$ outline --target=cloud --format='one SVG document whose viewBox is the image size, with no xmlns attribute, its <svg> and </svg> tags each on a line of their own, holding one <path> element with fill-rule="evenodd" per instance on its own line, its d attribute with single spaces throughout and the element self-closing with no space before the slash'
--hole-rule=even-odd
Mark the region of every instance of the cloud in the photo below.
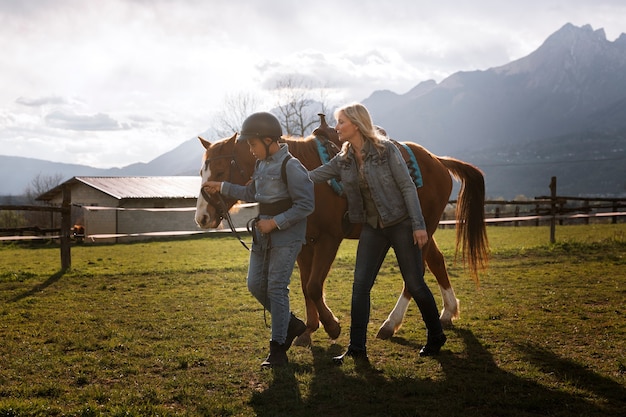
<svg viewBox="0 0 626 417">
<path fill-rule="evenodd" d="M 57 110 L 46 115 L 45 119 L 48 126 L 61 129 L 80 131 L 112 131 L 128 129 L 128 126 L 117 121 L 108 115 L 102 113 L 98 113 L 93 115 L 87 115 L 73 114 L 63 111 Z"/>
<path fill-rule="evenodd" d="M 499 0 L 460 0 L 436 3 L 417 0 L 394 0 L 385 4 L 375 0 L 296 2 L 288 0 L 272 0 L 270 4 L 253 0 L 222 1 L 184 0 L 111 0 L 96 2 L 77 0 L 42 0 L 12 1 L 0 0 L 0 64 L 4 86 L 0 91 L 0 152 L 70 162 L 76 158 L 93 161 L 102 167 L 149 160 L 210 128 L 212 119 L 222 109 L 225 96 L 237 92 L 258 94 L 267 99 L 265 107 L 276 103 L 269 93 L 284 76 L 302 80 L 315 88 L 323 89 L 332 104 L 364 99 L 377 90 L 390 90 L 400 94 L 431 78 L 439 82 L 456 71 L 482 70 L 518 59 L 536 49 L 546 37 L 569 21 L 578 26 L 589 23 L 596 29 L 604 27 L 610 40 L 622 32 L 626 2 L 621 0 L 530 0 L 526 2 L 503 2 Z M 44 139 L 51 147 L 29 146 L 30 141 Z M 84 152 L 80 149 L 90 140 Z"/>
<path fill-rule="evenodd" d="M 29 107 L 39 107 L 49 105 L 59 105 L 68 104 L 68 102 L 65 98 L 58 96 L 46 96 L 48 97 L 34 98 L 19 97 L 15 100 L 17 104 L 23 105 Z"/>
<path fill-rule="evenodd" d="M 326 53 L 312 49 L 300 51 L 290 55 L 279 61 L 275 60 L 266 60 L 258 64 L 256 68 L 262 78 L 261 87 L 271 91 L 277 83 L 287 78 L 301 81 L 313 89 L 322 88 L 332 92 L 331 94 L 339 99 L 361 101 L 368 97 L 373 91 L 381 89 L 404 92 L 415 86 L 418 81 L 428 79 L 431 74 L 426 71 L 421 71 L 406 61 L 404 57 L 393 49 L 377 48 L 344 52 Z"/>
</svg>

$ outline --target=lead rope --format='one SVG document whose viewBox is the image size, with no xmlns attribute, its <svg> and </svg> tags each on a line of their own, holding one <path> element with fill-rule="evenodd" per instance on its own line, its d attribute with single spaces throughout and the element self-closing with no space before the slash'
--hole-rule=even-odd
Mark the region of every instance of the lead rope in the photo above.
<svg viewBox="0 0 626 417">
<path fill-rule="evenodd" d="M 236 229 L 228 210 L 225 209 L 226 205 L 221 194 L 218 194 L 223 215 L 223 216 L 227 221 L 232 232 L 240 242 L 246 250 L 251 251 L 251 250 L 242 239 Z M 263 272 L 266 279 L 265 292 L 266 305 L 268 302 L 268 292 L 269 265 L 267 265 L 267 254 L 271 240 L 268 235 L 268 244 L 264 250 L 263 263 Z M 254 240 L 256 235 L 255 226 L 256 218 L 250 219 L 246 225 L 248 232 L 250 232 Z M 264 321 L 266 328 L 271 328 L 267 320 L 267 310 L 264 306 L 263 313 Z"/>
<path fill-rule="evenodd" d="M 218 194 L 220 201 L 223 217 L 226 219 L 231 231 L 243 246 L 246 250 L 250 251 L 250 249 L 243 240 L 237 231 L 235 227 L 231 217 L 228 210 L 226 209 L 226 205 L 221 194 Z"/>
<path fill-rule="evenodd" d="M 270 251 L 271 243 L 271 237 L 268 233 L 267 241 L 267 245 L 264 250 L 263 261 L 263 272 L 265 279 L 265 304 L 269 304 L 270 302 L 268 294 L 269 280 L 269 262 L 268 257 L 269 259 L 268 252 Z M 267 308 L 264 307 L 263 312 L 264 323 L 267 329 L 271 329 L 271 324 L 268 324 L 267 315 Z"/>
<path fill-rule="evenodd" d="M 268 256 L 268 252 L 270 249 L 271 240 L 268 234 L 268 240 L 267 245 L 263 251 L 263 262 L 262 260 L 263 275 L 266 279 L 265 292 L 265 304 L 262 305 L 269 304 L 268 295 L 269 271 Z M 256 242 L 256 224 L 258 217 L 249 220 L 246 225 L 247 231 L 251 234 L 253 238 L 253 242 Z M 263 313 L 264 323 L 267 328 L 271 328 L 267 320 L 267 310 L 264 306 Z"/>
</svg>

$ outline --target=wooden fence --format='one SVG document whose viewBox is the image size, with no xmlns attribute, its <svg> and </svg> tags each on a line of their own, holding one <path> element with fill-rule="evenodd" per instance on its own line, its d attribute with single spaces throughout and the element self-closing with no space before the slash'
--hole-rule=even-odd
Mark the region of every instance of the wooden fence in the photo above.
<svg viewBox="0 0 626 417">
<path fill-rule="evenodd" d="M 61 213 L 61 223 L 59 229 L 44 229 L 47 231 L 59 230 L 59 235 L 54 237 L 60 238 L 60 246 L 61 268 L 64 271 L 71 267 L 71 239 L 70 235 L 71 231 L 71 196 L 69 186 L 63 186 L 63 197 L 61 207 L 28 205 L 4 205 L 0 206 L 0 211 L 4 210 L 15 211 L 35 211 L 57 213 Z M 10 236 L 9 239 L 2 240 L 19 240 L 21 236 Z"/>
<path fill-rule="evenodd" d="M 486 223 L 501 226 L 518 226 L 523 222 L 537 225 L 550 224 L 550 242 L 555 243 L 555 229 L 557 224 L 561 225 L 565 222 L 581 222 L 587 224 L 594 218 L 617 223 L 619 218 L 626 215 L 626 198 L 570 197 L 556 195 L 556 178 L 553 176 L 551 184 L 551 195 L 537 197 L 533 200 L 519 201 L 487 200 L 485 204 Z M 71 219 L 71 196 L 69 187 L 63 187 L 63 201 L 61 207 L 21 205 L 0 205 L 0 211 L 35 211 L 60 213 L 61 217 L 60 228 L 46 228 L 30 227 L 1 229 L 0 241 L 16 241 L 30 239 L 60 239 L 61 267 L 63 271 L 71 267 L 71 246 L 73 234 Z M 193 231 L 161 232 L 153 232 L 128 235 L 120 234 L 112 237 L 165 237 L 189 235 L 206 232 L 195 230 Z M 455 227 L 454 208 L 456 201 L 452 199 L 440 222 L 440 227 Z M 79 237 L 78 241 L 85 237 L 95 240 L 99 238 L 111 238 L 112 235 L 89 235 Z M 158 210 L 168 211 L 173 209 L 152 209 L 145 209 L 152 211 Z M 23 236 L 26 231 L 36 236 Z M 14 235 L 5 236 L 13 231 Z M 107 208 L 113 210 L 117 208 Z"/>
</svg>

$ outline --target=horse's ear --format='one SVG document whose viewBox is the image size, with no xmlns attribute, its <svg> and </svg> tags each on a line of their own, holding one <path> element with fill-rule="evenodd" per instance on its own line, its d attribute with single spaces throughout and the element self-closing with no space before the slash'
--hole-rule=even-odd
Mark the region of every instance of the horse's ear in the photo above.
<svg viewBox="0 0 626 417">
<path fill-rule="evenodd" d="M 230 139 L 229 137 L 229 141 L 231 141 L 235 142 L 238 134 L 237 133 L 236 131 Z"/>
<path fill-rule="evenodd" d="M 209 148 L 211 145 L 212 144 L 208 141 L 199 136 L 198 137 L 198 138 L 205 149 L 209 149 Z"/>
</svg>

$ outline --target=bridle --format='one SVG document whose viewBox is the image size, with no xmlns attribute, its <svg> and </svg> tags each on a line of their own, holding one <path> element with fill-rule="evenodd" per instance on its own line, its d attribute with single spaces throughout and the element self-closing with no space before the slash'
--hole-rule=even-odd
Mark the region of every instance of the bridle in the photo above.
<svg viewBox="0 0 626 417">
<path fill-rule="evenodd" d="M 224 211 L 228 211 L 225 204 L 224 199 L 220 196 L 219 200 L 218 200 L 207 192 L 201 187 L 200 193 L 204 199 L 207 203 L 214 207 L 218 214 L 223 218 L 222 214 Z M 246 179 L 249 177 L 237 162 L 235 154 L 231 154 L 227 155 L 219 155 L 215 157 L 211 158 L 207 158 L 204 163 L 204 172 L 208 169 L 210 163 L 215 160 L 229 158 L 231 166 L 236 167 L 241 178 Z M 229 170 L 229 175 L 228 182 L 232 182 L 233 170 Z"/>
<path fill-rule="evenodd" d="M 214 195 L 209 194 L 203 187 L 200 188 L 200 194 L 206 202 L 214 208 L 219 219 L 218 223 L 225 219 L 226 219 L 232 232 L 238 239 L 243 246 L 249 251 L 249 248 L 239 235 L 235 227 L 229 212 L 228 207 L 221 193 L 217 193 Z M 232 167 L 238 168 L 238 172 L 242 179 L 246 179 L 249 178 L 236 160 L 236 156 L 234 153 L 227 155 L 221 155 L 211 158 L 207 158 L 204 163 L 204 171 L 207 170 L 211 161 L 219 159 L 230 158 L 231 169 L 229 171 L 229 177 L 228 182 L 232 182 L 233 172 Z"/>
</svg>

